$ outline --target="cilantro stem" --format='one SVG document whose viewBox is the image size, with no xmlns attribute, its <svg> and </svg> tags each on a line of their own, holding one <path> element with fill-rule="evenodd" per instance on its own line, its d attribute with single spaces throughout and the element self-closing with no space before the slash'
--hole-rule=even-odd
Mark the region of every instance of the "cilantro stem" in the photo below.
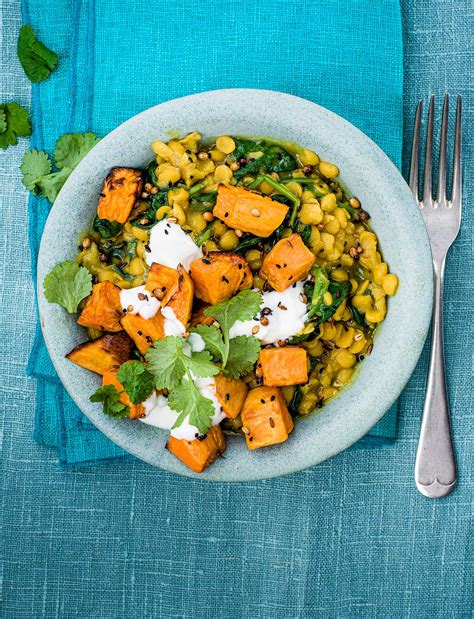
<svg viewBox="0 0 474 619">
<path fill-rule="evenodd" d="M 200 183 L 198 183 L 192 186 L 188 191 L 190 197 L 195 195 L 201 192 L 201 191 L 206 185 L 206 183 L 202 182 Z"/>
<path fill-rule="evenodd" d="M 274 178 L 268 175 L 260 175 L 246 187 L 249 189 L 256 189 L 264 180 L 274 189 L 286 197 L 293 202 L 293 207 L 290 219 L 290 227 L 294 226 L 296 218 L 300 205 L 300 201 L 298 197 L 293 194 L 290 190 L 281 183 L 277 182 Z"/>
</svg>

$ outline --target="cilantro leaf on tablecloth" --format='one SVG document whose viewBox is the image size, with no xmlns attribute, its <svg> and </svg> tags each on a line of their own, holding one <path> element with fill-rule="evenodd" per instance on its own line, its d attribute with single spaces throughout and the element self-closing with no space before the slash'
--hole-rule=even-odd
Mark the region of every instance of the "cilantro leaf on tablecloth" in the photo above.
<svg viewBox="0 0 474 619">
<path fill-rule="evenodd" d="M 45 80 L 56 67 L 58 62 L 58 57 L 56 53 L 46 47 L 42 42 L 38 40 L 31 25 L 23 25 L 20 29 L 18 39 L 17 51 L 20 62 L 27 76 L 32 82 L 37 83 Z"/>
</svg>

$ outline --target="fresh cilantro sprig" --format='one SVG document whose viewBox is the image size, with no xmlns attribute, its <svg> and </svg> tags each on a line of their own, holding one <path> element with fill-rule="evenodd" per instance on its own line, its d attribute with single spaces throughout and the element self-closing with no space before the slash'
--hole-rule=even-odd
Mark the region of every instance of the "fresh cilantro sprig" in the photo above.
<svg viewBox="0 0 474 619">
<path fill-rule="evenodd" d="M 186 376 L 170 393 L 168 399 L 168 406 L 179 413 L 179 415 L 172 428 L 180 427 L 189 415 L 189 423 L 198 428 L 199 434 L 204 435 L 212 425 L 212 421 L 214 414 L 214 407 L 211 400 L 203 396 L 196 386 L 192 378 Z"/>
<path fill-rule="evenodd" d="M 97 389 L 95 393 L 90 396 L 89 401 L 94 402 L 103 403 L 103 412 L 107 415 L 117 418 L 125 418 L 129 417 L 130 411 L 130 407 L 120 402 L 120 395 L 121 395 L 114 385 L 108 384 Z"/>
<path fill-rule="evenodd" d="M 45 296 L 49 302 L 59 304 L 70 313 L 75 313 L 81 300 L 88 296 L 92 290 L 92 277 L 88 270 L 84 267 L 80 267 L 76 262 L 66 261 L 56 265 L 52 271 L 46 276 L 43 283 Z"/>
<path fill-rule="evenodd" d="M 21 167 L 23 174 L 22 181 L 26 188 L 35 195 L 41 194 L 53 203 L 62 187 L 71 173 L 83 158 L 101 139 L 91 132 L 80 134 L 65 134 L 57 140 L 53 156 L 54 164 L 57 170 L 53 170 L 53 162 L 45 151 L 32 150 L 25 153 Z"/>
<path fill-rule="evenodd" d="M 210 351 L 214 358 L 222 362 L 221 371 L 232 378 L 239 378 L 251 370 L 258 357 L 260 350 L 260 343 L 255 337 L 242 335 L 230 339 L 230 329 L 236 322 L 249 320 L 257 314 L 262 303 L 262 297 L 258 292 L 250 290 L 244 290 L 229 300 L 220 303 L 208 308 L 204 312 L 205 316 L 213 317 L 219 324 L 219 330 L 213 326 L 200 325 L 190 330 L 201 336 L 205 343 L 206 349 Z"/>
<path fill-rule="evenodd" d="M 147 399 L 154 389 L 154 377 L 147 369 L 145 365 L 141 362 L 136 360 L 131 360 L 122 364 L 117 374 L 117 378 L 123 387 L 133 404 L 139 404 Z"/>
<path fill-rule="evenodd" d="M 191 424 L 196 426 L 201 434 L 205 434 L 212 424 L 212 418 L 214 414 L 214 407 L 212 401 L 202 395 L 194 382 L 193 377 L 204 378 L 214 376 L 219 372 L 219 368 L 213 363 L 210 352 L 205 350 L 186 354 L 184 346 L 185 340 L 176 336 L 168 336 L 158 341 L 146 352 L 147 369 L 153 376 L 155 388 L 159 390 L 165 389 L 169 391 L 168 406 L 180 414 L 173 427 L 179 427 L 188 416 Z"/>
<path fill-rule="evenodd" d="M 11 145 L 16 145 L 18 141 L 17 137 L 28 137 L 31 133 L 31 127 L 29 119 L 28 111 L 23 107 L 17 103 L 0 104 L 0 148 L 5 150 Z"/>
<path fill-rule="evenodd" d="M 32 82 L 37 83 L 43 81 L 48 78 L 52 71 L 56 68 L 58 61 L 58 57 L 56 53 L 49 49 L 40 41 L 39 41 L 30 25 L 24 25 L 20 28 L 18 40 L 17 51 L 19 60 L 27 76 Z"/>
</svg>

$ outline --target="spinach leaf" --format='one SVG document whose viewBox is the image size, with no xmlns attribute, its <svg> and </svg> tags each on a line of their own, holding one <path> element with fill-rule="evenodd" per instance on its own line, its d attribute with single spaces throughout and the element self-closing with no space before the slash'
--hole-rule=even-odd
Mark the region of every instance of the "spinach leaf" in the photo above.
<svg viewBox="0 0 474 619">
<path fill-rule="evenodd" d="M 364 317 L 351 303 L 350 305 L 350 309 L 353 315 L 353 317 L 356 323 L 360 326 L 366 328 L 368 327 Z"/>
<path fill-rule="evenodd" d="M 261 156 L 250 160 L 238 170 L 234 172 L 235 178 L 239 179 L 245 176 L 257 174 L 261 172 L 287 172 L 296 169 L 297 164 L 293 156 L 287 151 L 280 146 L 272 145 L 267 145 L 262 141 L 241 140 L 236 139 L 236 148 L 233 155 L 237 160 L 244 158 L 250 153 L 262 152 Z"/>
<path fill-rule="evenodd" d="M 150 207 L 136 218 L 130 222 L 131 224 L 142 229 L 148 229 L 156 224 L 156 213 L 158 209 L 162 206 L 167 205 L 168 202 L 167 193 L 168 192 L 162 191 L 152 195 L 151 200 Z"/>
<path fill-rule="evenodd" d="M 242 255 L 248 250 L 258 246 L 265 240 L 261 237 L 251 235 L 246 237 L 240 242 L 238 246 L 234 251 L 236 254 Z"/>
<path fill-rule="evenodd" d="M 319 316 L 322 308 L 324 304 L 323 301 L 324 294 L 328 291 L 329 285 L 329 281 L 325 269 L 318 267 L 312 269 L 311 273 L 314 277 L 314 283 L 311 297 L 310 308 L 308 312 L 308 319 L 314 316 Z"/>
<path fill-rule="evenodd" d="M 101 219 L 96 215 L 93 222 L 93 229 L 99 233 L 103 239 L 110 239 L 115 237 L 119 235 L 122 230 L 122 225 L 118 222 L 112 221 L 105 219 Z"/>
<path fill-rule="evenodd" d="M 316 309 L 312 308 L 312 316 L 316 316 L 315 324 L 318 325 L 330 319 L 335 313 L 349 293 L 350 287 L 350 282 L 337 282 L 331 281 L 329 283 L 328 290 L 331 294 L 333 299 L 331 305 L 326 305 L 323 300 L 316 306 Z"/>
</svg>

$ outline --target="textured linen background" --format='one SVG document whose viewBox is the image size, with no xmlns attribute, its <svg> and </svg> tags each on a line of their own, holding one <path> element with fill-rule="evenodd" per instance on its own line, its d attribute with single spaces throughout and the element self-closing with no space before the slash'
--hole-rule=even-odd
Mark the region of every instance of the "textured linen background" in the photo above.
<svg viewBox="0 0 474 619">
<path fill-rule="evenodd" d="M 401 22 L 398 0 L 386 0 L 374 11 L 370 0 L 360 0 L 356 4 L 331 0 L 327 6 L 326 28 L 318 34 L 318 47 L 324 54 L 306 50 L 301 42 L 310 39 L 313 33 L 312 17 L 318 5 L 317 0 L 310 0 L 302 7 L 297 0 L 275 1 L 265 13 L 254 0 L 243 6 L 236 0 L 223 4 L 218 0 L 211 0 L 194 8 L 193 23 L 206 23 L 206 31 L 192 34 L 181 26 L 187 17 L 191 0 L 181 0 L 168 6 L 160 3 L 160 19 L 142 3 L 128 2 L 125 16 L 110 23 L 108 16 L 117 6 L 113 0 L 53 0 L 23 0 L 24 20 L 34 23 L 51 47 L 59 52 L 61 63 L 53 78 L 34 88 L 32 98 L 33 146 L 52 149 L 56 136 L 68 131 L 95 130 L 102 136 L 124 119 L 158 102 L 192 92 L 228 86 L 262 86 L 277 90 L 288 90 L 335 110 L 373 137 L 397 165 L 401 165 L 403 130 L 403 63 Z M 26 373 L 47 383 L 37 385 L 35 438 L 39 443 L 58 447 L 59 462 L 65 466 L 82 466 L 129 456 L 95 429 L 64 390 L 49 358 L 39 325 Z M 44 225 L 50 206 L 47 201 L 31 196 L 28 219 L 33 272 Z M 397 408 L 396 402 L 384 417 L 355 447 L 387 445 L 395 440 Z M 133 59 L 141 59 L 132 71 L 122 72 L 117 66 L 117 58 L 127 58 L 126 48 L 136 42 Z M 278 54 L 274 53 L 274 40 L 279 40 Z M 105 30 L 108 36 L 105 44 L 101 35 Z M 66 94 L 69 104 L 64 106 L 63 101 Z M 365 28 L 353 28 L 361 23 Z"/>
<path fill-rule="evenodd" d="M 1 292 L 3 353 L 1 374 L 4 476 L 4 554 L 6 561 L 3 613 L 5 617 L 356 617 L 467 617 L 472 614 L 468 545 L 472 493 L 471 341 L 472 335 L 471 284 L 472 214 L 467 208 L 472 197 L 472 109 L 468 94 L 472 89 L 468 3 L 417 0 L 402 3 L 405 51 L 405 97 L 406 145 L 408 149 L 415 101 L 429 93 L 443 94 L 445 90 L 465 95 L 466 215 L 460 236 L 448 259 L 445 311 L 448 373 L 460 480 L 454 495 L 435 503 L 416 493 L 412 473 L 427 364 L 426 351 L 402 398 L 399 439 L 393 449 L 347 452 L 311 470 L 278 480 L 231 486 L 181 479 L 170 485 L 168 475 L 137 462 L 83 470 L 58 470 L 55 453 L 32 442 L 35 382 L 24 377 L 27 354 L 32 342 L 35 316 L 26 237 L 27 198 L 21 188 L 18 164 L 26 142 L 1 154 L 2 231 Z M 15 42 L 20 20 L 17 1 L 2 1 L 2 69 L 0 74 L 2 99 L 30 103 L 30 88 L 16 61 Z M 324 19 L 315 15 L 315 30 L 324 26 Z M 193 502 L 182 499 L 192 493 Z"/>
</svg>

